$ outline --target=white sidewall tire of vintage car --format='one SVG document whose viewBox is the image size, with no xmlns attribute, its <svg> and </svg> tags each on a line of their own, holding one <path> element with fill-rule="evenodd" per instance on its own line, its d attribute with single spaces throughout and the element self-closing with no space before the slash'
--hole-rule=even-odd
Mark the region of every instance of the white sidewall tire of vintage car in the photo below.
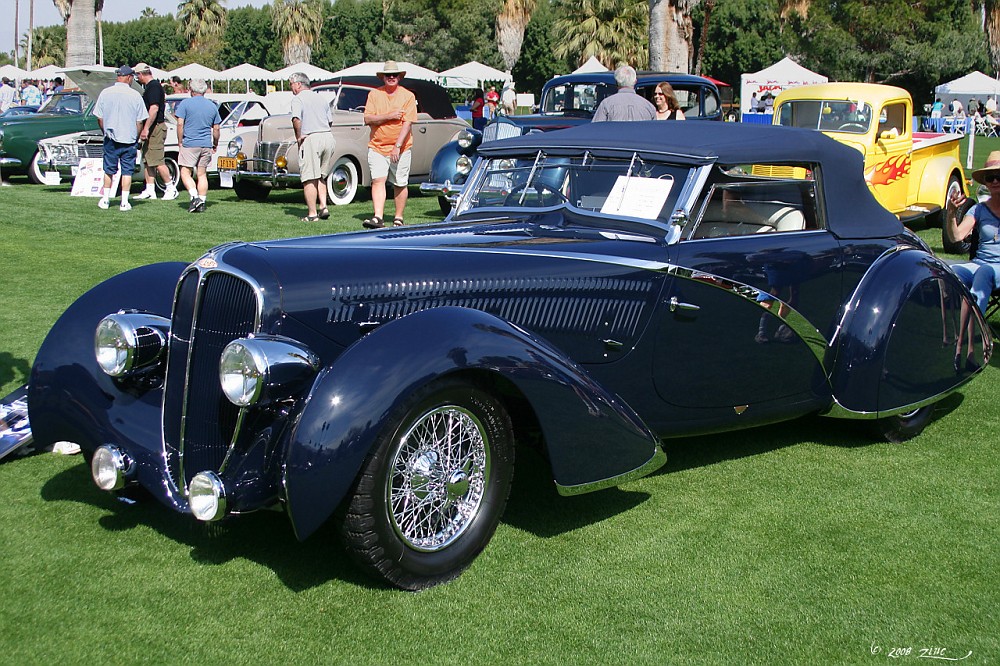
<svg viewBox="0 0 1000 666">
<path fill-rule="evenodd" d="M 514 438 L 510 417 L 501 403 L 486 390 L 464 379 L 452 378 L 433 382 L 416 391 L 393 410 L 361 470 L 341 522 L 341 536 L 351 556 L 371 574 L 403 589 L 419 590 L 452 580 L 468 567 L 489 542 L 499 522 L 510 491 L 514 461 Z M 421 531 L 429 524 L 442 526 L 437 532 L 429 535 Z"/>
<path fill-rule="evenodd" d="M 165 156 L 164 163 L 170 173 L 171 183 L 175 188 L 181 189 L 180 185 L 180 169 L 177 160 L 177 155 L 169 154 Z M 167 183 L 164 183 L 157 170 L 156 176 L 154 178 L 155 186 L 158 191 L 163 192 L 166 190 Z"/>
<path fill-rule="evenodd" d="M 35 184 L 44 184 L 45 180 L 44 173 L 39 162 L 42 156 L 42 151 L 38 149 L 35 153 L 30 163 L 28 171 L 28 176 L 30 181 Z"/>
<path fill-rule="evenodd" d="M 328 200 L 335 205 L 346 205 L 353 202 L 357 194 L 359 181 L 357 165 L 348 157 L 344 156 L 337 159 L 327 178 L 327 186 Z"/>
</svg>

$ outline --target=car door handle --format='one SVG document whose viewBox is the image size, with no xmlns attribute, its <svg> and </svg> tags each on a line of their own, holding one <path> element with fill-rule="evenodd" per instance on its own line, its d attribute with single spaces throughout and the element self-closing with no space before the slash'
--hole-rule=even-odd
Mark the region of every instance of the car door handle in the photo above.
<svg viewBox="0 0 1000 666">
<path fill-rule="evenodd" d="M 671 297 L 669 304 L 670 311 L 675 312 L 679 310 L 687 312 L 696 312 L 700 310 L 700 306 L 679 301 L 678 297 Z"/>
</svg>

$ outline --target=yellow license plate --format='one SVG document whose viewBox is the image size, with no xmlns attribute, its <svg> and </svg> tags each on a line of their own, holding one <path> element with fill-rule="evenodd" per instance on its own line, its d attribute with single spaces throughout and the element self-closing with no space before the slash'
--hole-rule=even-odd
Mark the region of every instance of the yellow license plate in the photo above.
<svg viewBox="0 0 1000 666">
<path fill-rule="evenodd" d="M 217 161 L 217 165 L 218 169 L 237 170 L 239 164 L 239 160 L 235 158 L 225 157 L 219 157 Z"/>
</svg>

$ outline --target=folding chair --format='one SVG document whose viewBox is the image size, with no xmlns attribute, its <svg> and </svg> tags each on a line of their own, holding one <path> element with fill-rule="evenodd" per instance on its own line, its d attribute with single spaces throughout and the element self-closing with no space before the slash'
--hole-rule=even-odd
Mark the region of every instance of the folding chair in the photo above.
<svg viewBox="0 0 1000 666">
<path fill-rule="evenodd" d="M 994 290 L 990 296 L 987 305 L 984 317 L 988 322 L 996 313 L 1000 312 L 1000 290 Z M 979 235 L 978 230 L 974 230 L 970 238 L 970 249 L 969 256 L 970 260 L 976 256 L 979 242 Z M 993 336 L 997 337 L 995 330 Z"/>
</svg>

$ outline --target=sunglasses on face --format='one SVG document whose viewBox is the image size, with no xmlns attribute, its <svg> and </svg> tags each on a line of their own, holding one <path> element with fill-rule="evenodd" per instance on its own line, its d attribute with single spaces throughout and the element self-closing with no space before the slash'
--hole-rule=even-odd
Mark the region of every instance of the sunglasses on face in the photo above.
<svg viewBox="0 0 1000 666">
<path fill-rule="evenodd" d="M 1000 181 L 1000 174 L 994 173 L 992 174 L 988 174 L 984 175 L 982 179 L 984 183 L 989 184 L 994 183 Z"/>
<path fill-rule="evenodd" d="M 388 78 L 397 79 L 399 78 L 399 74 L 383 74 L 384 78 Z"/>
<path fill-rule="evenodd" d="M 653 97 L 665 97 L 665 94 L 660 92 L 654 93 Z"/>
</svg>

